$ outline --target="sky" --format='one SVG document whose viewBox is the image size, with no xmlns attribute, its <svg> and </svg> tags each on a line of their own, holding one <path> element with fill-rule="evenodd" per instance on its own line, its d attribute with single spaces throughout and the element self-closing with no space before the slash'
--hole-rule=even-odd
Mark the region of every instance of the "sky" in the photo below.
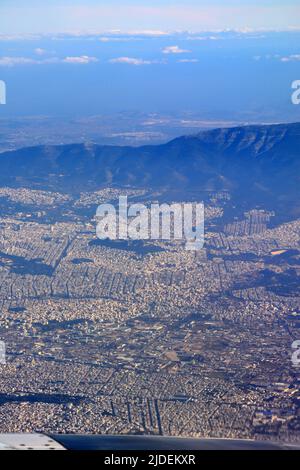
<svg viewBox="0 0 300 470">
<path fill-rule="evenodd" d="M 7 105 L 0 108 L 0 116 L 76 115 L 81 116 L 116 113 L 124 111 L 171 113 L 193 112 L 200 116 L 229 120 L 237 118 L 260 120 L 299 120 L 296 107 L 291 105 L 291 83 L 300 79 L 300 0 L 231 0 L 227 1 L 177 0 L 111 0 L 104 2 L 100 0 L 0 0 L 0 80 L 4 80 L 7 86 Z"/>
<path fill-rule="evenodd" d="M 300 0 L 175 0 L 28 0 L 0 0 L 0 32 L 7 34 L 40 33 L 60 33 L 68 31 L 102 31 L 119 29 L 123 31 L 136 30 L 159 30 L 164 31 L 185 30 L 200 31 L 232 28 L 239 29 L 245 28 L 262 29 L 279 29 L 300 28 Z"/>
</svg>

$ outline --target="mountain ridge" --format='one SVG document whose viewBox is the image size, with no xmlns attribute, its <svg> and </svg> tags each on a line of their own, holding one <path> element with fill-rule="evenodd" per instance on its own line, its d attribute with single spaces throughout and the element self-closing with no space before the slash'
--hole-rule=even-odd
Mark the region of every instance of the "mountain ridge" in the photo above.
<svg viewBox="0 0 300 470">
<path fill-rule="evenodd" d="M 300 177 L 300 122 L 291 124 L 255 125 L 205 131 L 192 135 L 179 137 L 164 144 L 138 147 L 128 147 L 91 144 L 72 144 L 53 146 L 41 146 L 25 148 L 0 154 L 0 182 L 1 186 L 28 187 L 35 189 L 48 189 L 66 192 L 75 192 L 94 189 L 105 186 L 133 187 L 212 191 L 227 190 L 245 195 L 255 191 L 268 197 L 291 199 L 299 195 Z"/>
</svg>

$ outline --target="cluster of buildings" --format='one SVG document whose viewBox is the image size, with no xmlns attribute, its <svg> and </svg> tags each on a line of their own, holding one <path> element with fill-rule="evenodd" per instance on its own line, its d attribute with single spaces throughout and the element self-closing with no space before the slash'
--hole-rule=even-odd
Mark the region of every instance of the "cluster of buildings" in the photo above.
<svg viewBox="0 0 300 470">
<path fill-rule="evenodd" d="M 298 276 L 300 263 L 300 221 L 295 221 L 273 228 L 268 227 L 270 214 L 254 211 L 244 217 L 252 222 L 243 233 L 230 230 L 228 222 L 223 220 L 223 205 L 229 201 L 213 198 L 207 206 L 206 246 L 198 252 L 185 251 L 181 242 L 148 241 L 143 244 L 113 244 L 99 242 L 96 238 L 92 221 L 89 225 L 79 211 L 107 198 L 114 201 L 119 191 L 107 189 L 102 193 L 81 195 L 77 201 L 69 201 L 41 193 L 6 189 L 3 195 L 18 204 L 22 216 L 2 217 L 0 221 L 0 301 L 1 311 L 0 340 L 5 341 L 7 361 L 0 368 L 0 412 L 1 432 L 25 431 L 103 433 L 142 433 L 168 435 L 277 439 L 293 442 L 300 440 L 299 372 L 291 362 L 291 346 L 299 331 L 300 313 L 296 286 L 291 289 L 288 275 Z M 50 224 L 37 217 L 27 222 L 23 217 L 32 200 L 47 214 L 47 204 L 68 205 L 71 213 L 76 213 L 76 218 Z M 143 195 L 132 192 L 135 199 Z"/>
</svg>

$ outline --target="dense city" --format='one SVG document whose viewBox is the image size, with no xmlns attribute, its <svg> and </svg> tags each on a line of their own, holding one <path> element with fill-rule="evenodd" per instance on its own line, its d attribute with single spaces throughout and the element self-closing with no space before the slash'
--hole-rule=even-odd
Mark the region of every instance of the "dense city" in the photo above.
<svg viewBox="0 0 300 470">
<path fill-rule="evenodd" d="M 0 410 L 1 432 L 23 432 L 27 431 L 114 434 L 119 433 L 201 437 L 244 438 L 298 442 L 300 437 L 299 370 L 291 360 L 293 342 L 299 338 L 300 312 L 299 304 L 300 220 L 277 222 L 275 211 L 254 208 L 237 217 L 227 214 L 231 204 L 230 193 L 208 193 L 205 202 L 205 246 L 199 251 L 186 251 L 181 241 L 148 240 L 144 242 L 101 241 L 96 238 L 95 212 L 99 203 L 116 201 L 120 194 L 127 195 L 129 200 L 144 202 L 150 198 L 159 200 L 160 194 L 141 190 L 107 188 L 74 196 L 46 191 L 0 188 L 0 204 L 3 208 L 0 223 L 0 292 L 1 320 L 0 339 L 6 345 L 6 363 L 0 366 Z"/>
</svg>

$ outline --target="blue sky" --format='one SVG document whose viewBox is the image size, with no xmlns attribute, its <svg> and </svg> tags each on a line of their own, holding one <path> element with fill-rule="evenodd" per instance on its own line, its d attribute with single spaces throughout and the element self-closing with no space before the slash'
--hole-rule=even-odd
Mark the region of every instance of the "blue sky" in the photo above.
<svg viewBox="0 0 300 470">
<path fill-rule="evenodd" d="M 36 115 L 88 115 L 117 113 L 126 110 L 161 113 L 190 111 L 202 116 L 228 120 L 242 116 L 255 120 L 272 120 L 293 119 L 297 110 L 291 104 L 291 82 L 300 79 L 300 0 L 233 0 L 229 1 L 173 0 L 111 0 L 104 2 L 100 0 L 0 0 L 0 79 L 7 83 L 8 96 L 7 105 L 1 108 L 1 116 Z"/>
<path fill-rule="evenodd" d="M 196 31 L 232 28 L 277 29 L 300 28 L 300 0 L 199 0 L 109 0 L 105 1 L 99 0 L 1 0 L 0 13 L 0 32 L 5 33 L 28 33 L 78 31 L 102 31 L 114 29 L 129 30 L 191 30 Z"/>
<path fill-rule="evenodd" d="M 8 95 L 7 105 L 1 108 L 1 115 L 88 115 L 117 113 L 126 110 L 161 113 L 191 111 L 200 115 L 229 120 L 241 114 L 255 120 L 266 119 L 279 121 L 294 116 L 297 107 L 291 105 L 291 83 L 300 77 L 300 32 L 232 32 L 217 33 L 135 34 L 107 34 L 70 36 L 64 35 L 34 36 L 26 39 L 13 36 L 9 38 L 0 35 L 0 78 L 7 83 Z"/>
</svg>

